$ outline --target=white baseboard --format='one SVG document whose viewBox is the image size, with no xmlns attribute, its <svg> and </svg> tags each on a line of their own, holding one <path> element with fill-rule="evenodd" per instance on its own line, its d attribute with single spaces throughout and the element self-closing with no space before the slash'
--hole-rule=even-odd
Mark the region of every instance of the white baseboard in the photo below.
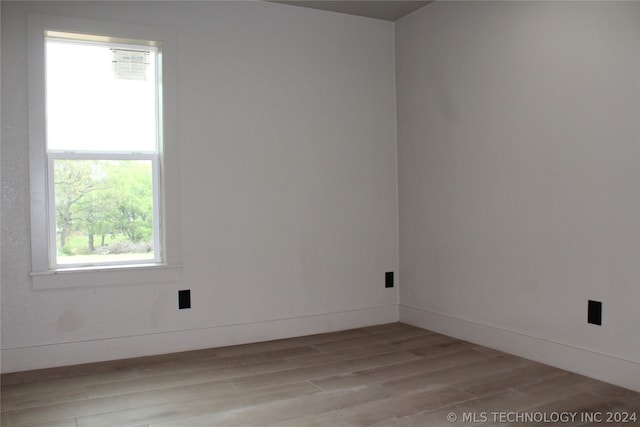
<svg viewBox="0 0 640 427">
<path fill-rule="evenodd" d="M 394 305 L 354 310 L 349 311 L 241 324 L 216 326 L 206 328 L 113 338 L 4 349 L 0 350 L 1 372 L 5 373 L 120 359 L 242 344 L 330 332 L 394 322 L 398 321 L 398 306 Z"/>
<path fill-rule="evenodd" d="M 532 360 L 640 392 L 640 363 L 622 358 L 536 337 L 467 320 L 405 305 L 399 305 L 399 321 L 415 326 L 502 351 Z"/>
</svg>

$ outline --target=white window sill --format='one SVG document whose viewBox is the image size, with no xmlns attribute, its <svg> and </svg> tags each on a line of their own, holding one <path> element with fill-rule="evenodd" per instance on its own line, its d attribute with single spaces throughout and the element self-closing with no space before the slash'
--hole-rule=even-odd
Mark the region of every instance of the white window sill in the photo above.
<svg viewBox="0 0 640 427">
<path fill-rule="evenodd" d="M 143 264 L 145 265 L 109 266 L 50 270 L 42 272 L 31 272 L 33 289 L 41 290 L 66 288 L 89 287 L 111 285 L 131 285 L 157 283 L 177 282 L 181 279 L 182 265 L 155 264 Z"/>
</svg>

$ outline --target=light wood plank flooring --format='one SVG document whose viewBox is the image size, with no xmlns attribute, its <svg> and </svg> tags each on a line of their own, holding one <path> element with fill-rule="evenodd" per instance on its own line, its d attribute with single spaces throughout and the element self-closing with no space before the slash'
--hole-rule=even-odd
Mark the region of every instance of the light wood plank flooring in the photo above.
<svg viewBox="0 0 640 427">
<path fill-rule="evenodd" d="M 604 423 L 607 412 L 631 421 L 640 416 L 640 394 L 581 376 L 401 323 L 396 323 L 332 333 L 245 345 L 2 375 L 1 426 L 94 427 L 131 427 L 236 426 L 271 425 L 296 427 L 315 426 L 428 426 L 495 425 L 554 425 L 548 421 L 565 414 L 555 425 L 639 425 L 640 421 Z"/>
</svg>

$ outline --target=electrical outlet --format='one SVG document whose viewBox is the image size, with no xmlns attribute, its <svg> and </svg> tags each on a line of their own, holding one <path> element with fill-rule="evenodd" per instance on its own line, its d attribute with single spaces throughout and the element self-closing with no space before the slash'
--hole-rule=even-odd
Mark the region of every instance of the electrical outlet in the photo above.
<svg viewBox="0 0 640 427">
<path fill-rule="evenodd" d="M 178 303 L 179 309 L 190 309 L 191 307 L 190 294 L 190 290 L 179 290 L 178 293 Z"/>
<path fill-rule="evenodd" d="M 588 324 L 602 325 L 602 302 L 598 301 L 588 300 Z"/>
<path fill-rule="evenodd" d="M 385 275 L 385 288 L 393 288 L 394 286 L 394 273 L 392 272 L 386 272 Z"/>
</svg>

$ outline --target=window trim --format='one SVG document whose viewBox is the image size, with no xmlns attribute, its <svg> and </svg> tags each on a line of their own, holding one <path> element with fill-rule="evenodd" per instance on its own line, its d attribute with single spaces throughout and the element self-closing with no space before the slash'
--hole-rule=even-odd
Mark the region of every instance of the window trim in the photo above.
<svg viewBox="0 0 640 427">
<path fill-rule="evenodd" d="M 34 289 L 42 289 L 100 285 L 172 282 L 180 280 L 181 272 L 181 253 L 179 233 L 179 183 L 177 135 L 176 48 L 176 33 L 172 28 L 129 24 L 37 14 L 28 14 L 28 89 L 30 182 L 32 279 Z M 158 131 L 161 135 L 158 159 L 162 192 L 159 197 L 163 259 L 163 263 L 155 263 L 124 265 L 100 265 L 88 267 L 51 268 L 49 264 L 49 193 L 47 172 L 48 154 L 46 149 L 45 94 L 45 34 L 53 32 L 87 34 L 95 35 L 98 40 L 128 39 L 137 41 L 151 40 L 158 45 L 158 72 L 161 86 L 158 113 L 162 118 Z"/>
</svg>

